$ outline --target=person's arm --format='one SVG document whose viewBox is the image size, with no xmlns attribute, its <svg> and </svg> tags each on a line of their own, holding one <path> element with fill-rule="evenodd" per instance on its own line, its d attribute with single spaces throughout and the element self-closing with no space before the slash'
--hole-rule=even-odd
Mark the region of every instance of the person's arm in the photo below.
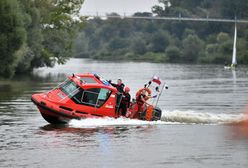
<svg viewBox="0 0 248 168">
<path fill-rule="evenodd" d="M 113 87 L 117 87 L 117 84 L 111 83 L 110 81 L 110 83 Z"/>
<path fill-rule="evenodd" d="M 112 80 L 108 80 L 109 84 L 113 86 L 114 87 L 118 86 L 117 85 L 117 84 L 112 83 Z"/>
<path fill-rule="evenodd" d="M 141 95 L 141 99 L 143 103 L 149 105 L 146 101 L 143 95 L 142 97 Z"/>
</svg>

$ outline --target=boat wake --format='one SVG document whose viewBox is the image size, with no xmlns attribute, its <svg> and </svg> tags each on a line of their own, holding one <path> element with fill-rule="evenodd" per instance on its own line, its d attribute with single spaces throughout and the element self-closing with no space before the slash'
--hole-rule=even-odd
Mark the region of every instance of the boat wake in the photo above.
<svg viewBox="0 0 248 168">
<path fill-rule="evenodd" d="M 93 118 L 78 120 L 72 120 L 69 122 L 69 126 L 75 128 L 93 128 L 97 127 L 114 126 L 130 126 L 151 125 L 170 125 L 174 124 L 178 125 L 183 124 L 215 124 L 213 125 L 222 124 L 227 124 L 240 121 L 245 118 L 243 114 L 225 114 L 203 113 L 199 113 L 192 111 L 185 111 L 175 110 L 173 111 L 163 111 L 161 120 L 159 121 L 144 121 L 133 119 L 126 118 L 122 117 L 117 119 L 113 118 L 106 117 L 104 118 Z"/>
<path fill-rule="evenodd" d="M 93 118 L 78 120 L 72 120 L 69 122 L 69 126 L 76 128 L 89 128 L 96 127 L 113 126 L 132 126 L 149 125 L 153 125 L 166 124 L 170 124 L 170 122 L 158 121 L 144 121 L 135 119 L 131 119 L 122 117 L 117 119 L 113 118 L 106 117 L 104 118 Z"/>
<path fill-rule="evenodd" d="M 173 111 L 163 111 L 163 114 L 161 120 L 165 122 L 174 122 L 188 124 L 226 124 L 235 122 L 243 120 L 245 117 L 245 115 L 243 114 L 228 114 L 220 113 L 216 114 L 212 113 L 200 113 L 192 111 L 182 111 L 177 110 Z"/>
</svg>

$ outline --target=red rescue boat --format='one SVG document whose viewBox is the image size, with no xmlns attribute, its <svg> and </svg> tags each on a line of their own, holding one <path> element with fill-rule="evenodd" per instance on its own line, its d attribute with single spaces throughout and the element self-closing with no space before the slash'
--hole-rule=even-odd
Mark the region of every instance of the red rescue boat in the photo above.
<svg viewBox="0 0 248 168">
<path fill-rule="evenodd" d="M 66 123 L 73 119 L 80 119 L 96 117 L 112 117 L 116 118 L 120 117 L 121 111 L 120 113 L 119 107 L 122 96 L 117 90 L 116 88 L 109 84 L 109 82 L 103 79 L 96 74 L 86 73 L 88 74 L 78 74 L 69 76 L 67 80 L 54 89 L 50 91 L 45 93 L 33 94 L 31 99 L 38 108 L 41 114 L 46 121 L 53 124 L 60 123 Z M 140 108 L 137 103 L 133 101 L 125 117 L 138 119 L 143 120 L 153 121 L 160 120 L 162 111 L 158 107 L 144 105 Z"/>
</svg>

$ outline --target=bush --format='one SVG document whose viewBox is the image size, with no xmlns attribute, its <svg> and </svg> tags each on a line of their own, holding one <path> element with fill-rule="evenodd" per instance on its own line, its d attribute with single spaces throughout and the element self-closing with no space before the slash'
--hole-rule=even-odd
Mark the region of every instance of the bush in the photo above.
<svg viewBox="0 0 248 168">
<path fill-rule="evenodd" d="M 174 46 L 171 46 L 167 47 L 166 51 L 165 51 L 168 58 L 168 61 L 171 62 L 175 63 L 176 62 L 180 62 L 181 60 L 181 53 L 178 47 Z"/>
<path fill-rule="evenodd" d="M 191 34 L 189 35 L 184 39 L 182 43 L 183 43 L 183 53 L 182 55 L 185 62 L 191 62 L 196 63 L 199 55 L 202 53 L 203 53 L 204 49 L 204 42 L 200 39 L 199 38 L 197 35 L 191 35 Z"/>
</svg>

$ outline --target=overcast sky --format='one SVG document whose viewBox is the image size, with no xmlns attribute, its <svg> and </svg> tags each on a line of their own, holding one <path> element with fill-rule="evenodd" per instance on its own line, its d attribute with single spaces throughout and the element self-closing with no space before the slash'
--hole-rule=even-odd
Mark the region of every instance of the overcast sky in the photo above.
<svg viewBox="0 0 248 168">
<path fill-rule="evenodd" d="M 97 11 L 99 14 L 104 13 L 108 13 L 115 12 L 120 14 L 124 14 L 124 13 L 128 14 L 132 14 L 136 12 L 143 12 L 148 11 L 146 12 L 151 12 L 151 7 L 158 3 L 157 0 L 85 0 L 81 10 L 81 14 L 96 14 Z"/>
</svg>

